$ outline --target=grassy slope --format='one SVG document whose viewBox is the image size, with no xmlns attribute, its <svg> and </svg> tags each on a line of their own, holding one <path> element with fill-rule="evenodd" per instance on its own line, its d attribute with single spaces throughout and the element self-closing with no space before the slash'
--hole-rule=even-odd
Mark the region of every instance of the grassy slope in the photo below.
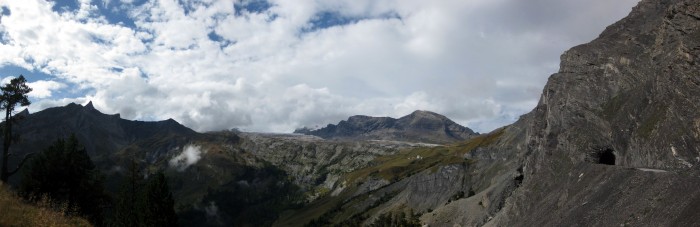
<svg viewBox="0 0 700 227">
<path fill-rule="evenodd" d="M 489 146 L 497 141 L 504 132 L 504 128 L 488 134 L 481 135 L 463 142 L 445 146 L 409 149 L 405 150 L 393 155 L 379 157 L 374 160 L 371 165 L 365 168 L 354 171 L 344 176 L 343 180 L 348 187 L 338 196 L 324 196 L 299 210 L 289 211 L 282 216 L 274 225 L 281 226 L 298 226 L 303 225 L 316 218 L 339 207 L 351 203 L 356 199 L 363 199 L 361 195 L 352 200 L 344 202 L 357 190 L 356 186 L 369 178 L 376 177 L 391 181 L 395 181 L 407 177 L 425 170 L 431 170 L 435 171 L 438 167 L 465 162 L 469 163 L 474 160 L 468 160 L 463 158 L 465 154 L 477 148 Z M 334 221 L 341 221 L 334 218 Z"/>
<path fill-rule="evenodd" d="M 79 218 L 64 216 L 61 212 L 57 212 L 48 208 L 43 207 L 39 207 L 25 203 L 11 191 L 0 182 L 0 226 L 15 226 L 19 227 L 24 226 L 44 226 L 48 227 L 57 226 L 91 226 L 87 220 Z"/>
<path fill-rule="evenodd" d="M 376 176 L 388 180 L 401 179 L 427 169 L 436 170 L 437 167 L 469 161 L 463 158 L 464 154 L 477 148 L 489 145 L 497 140 L 502 134 L 504 130 L 499 130 L 492 133 L 479 136 L 463 142 L 451 145 L 425 148 L 419 148 L 407 150 L 394 155 L 378 157 L 373 161 L 376 165 L 355 171 L 347 175 L 345 179 L 350 183 L 355 183 L 371 176 Z"/>
</svg>

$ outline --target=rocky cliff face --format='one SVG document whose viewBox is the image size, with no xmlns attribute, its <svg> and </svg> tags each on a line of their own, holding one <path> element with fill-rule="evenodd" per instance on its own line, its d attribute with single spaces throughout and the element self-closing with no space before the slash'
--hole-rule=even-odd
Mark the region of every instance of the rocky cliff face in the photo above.
<svg viewBox="0 0 700 227">
<path fill-rule="evenodd" d="M 462 126 L 443 116 L 432 112 L 419 110 L 398 119 L 387 117 L 352 116 L 347 121 L 342 121 L 336 125 L 330 124 L 326 127 L 317 130 L 303 129 L 296 130 L 295 133 L 313 135 L 328 139 L 392 140 L 397 141 L 432 143 L 441 144 L 460 141 L 470 138 L 476 135 L 471 129 Z"/>
<path fill-rule="evenodd" d="M 393 154 L 405 149 L 430 146 L 425 144 L 390 141 L 346 141 L 324 140 L 318 137 L 302 135 L 287 134 L 240 133 L 242 140 L 240 148 L 284 170 L 292 177 L 294 182 L 307 191 L 307 200 L 312 201 L 318 197 L 323 196 L 342 186 L 340 181 L 342 176 L 367 166 L 377 157 Z"/>
<path fill-rule="evenodd" d="M 595 40 L 590 43 L 575 47 L 563 54 L 559 72 L 552 75 L 535 110 L 515 124 L 527 126 L 526 148 L 520 151 L 526 155 L 524 162 L 524 183 L 508 201 L 507 205 L 490 224 L 494 226 L 525 225 L 615 225 L 648 226 L 697 225 L 698 212 L 692 212 L 700 201 L 698 194 L 687 189 L 700 184 L 697 178 L 700 162 L 700 114 L 698 110 L 700 99 L 700 0 L 659 1 L 643 0 L 633 10 L 628 17 L 610 26 Z"/>
<path fill-rule="evenodd" d="M 552 75 L 543 92 L 542 99 L 533 113 L 536 123 L 541 125 L 544 130 L 537 130 L 543 134 L 537 141 L 541 148 L 553 152 L 557 151 L 576 152 L 572 161 L 590 160 L 604 150 L 611 150 L 616 157 L 615 165 L 669 169 L 688 169 L 700 162 L 697 123 L 700 115 L 697 111 L 700 95 L 698 70 L 700 37 L 697 1 L 642 1 L 627 18 L 610 26 L 594 42 L 575 47 L 563 54 L 559 73 Z"/>
</svg>

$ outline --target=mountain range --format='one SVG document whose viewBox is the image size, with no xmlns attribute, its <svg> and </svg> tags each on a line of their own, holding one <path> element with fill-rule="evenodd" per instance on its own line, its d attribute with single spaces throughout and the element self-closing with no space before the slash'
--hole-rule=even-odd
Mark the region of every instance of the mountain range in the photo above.
<svg viewBox="0 0 700 227">
<path fill-rule="evenodd" d="M 611 25 L 594 41 L 571 48 L 562 55 L 559 71 L 550 76 L 536 107 L 513 123 L 484 134 L 478 134 L 440 115 L 420 110 L 399 119 L 356 116 L 317 130 L 301 129 L 295 134 L 271 134 L 224 131 L 200 133 L 189 129 L 172 120 L 147 122 L 125 120 L 116 115 L 102 114 L 91 105 L 71 104 L 34 113 L 21 113 L 25 119 L 15 125 L 21 140 L 11 148 L 23 153 L 40 151 L 54 140 L 75 133 L 97 165 L 106 175 L 108 189 L 115 190 L 129 161 L 135 160 L 146 173 L 164 169 L 171 184 L 181 225 L 192 226 L 346 226 L 369 225 L 397 214 L 413 217 L 428 226 L 693 226 L 699 224 L 700 186 L 700 43 L 700 0 L 642 0 L 627 17 Z"/>
<path fill-rule="evenodd" d="M 135 160 L 146 175 L 158 170 L 165 170 L 171 182 L 182 225 L 271 225 L 282 211 L 317 199 L 338 186 L 345 173 L 369 166 L 378 157 L 397 153 L 404 149 L 419 147 L 434 146 L 409 139 L 405 141 L 339 140 L 326 140 L 313 136 L 286 134 L 247 133 L 228 131 L 198 133 L 170 119 L 156 122 L 135 121 L 122 119 L 118 114 L 111 115 L 100 113 L 90 102 L 84 106 L 72 103 L 65 106 L 51 108 L 31 114 L 26 110 L 17 114 L 22 119 L 14 124 L 14 131 L 21 137 L 11 148 L 19 157 L 34 152 L 40 152 L 57 139 L 75 134 L 99 169 L 106 175 L 106 188 L 115 194 L 129 164 Z M 10 179 L 10 183 L 16 185 L 21 179 L 21 170 L 18 175 Z M 20 160 L 11 159 L 10 166 L 16 165 Z M 416 135 L 426 132 L 404 132 Z M 210 212 L 220 208 L 221 212 Z"/>
</svg>

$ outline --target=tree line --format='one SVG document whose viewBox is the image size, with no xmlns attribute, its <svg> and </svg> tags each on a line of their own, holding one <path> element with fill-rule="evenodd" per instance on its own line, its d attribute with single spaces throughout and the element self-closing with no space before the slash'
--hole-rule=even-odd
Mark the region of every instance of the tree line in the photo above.
<svg viewBox="0 0 700 227">
<path fill-rule="evenodd" d="M 63 212 L 67 215 L 84 217 L 97 226 L 177 226 L 177 217 L 174 210 L 174 202 L 166 177 L 162 171 L 148 175 L 141 172 L 137 164 L 133 160 L 115 198 L 110 197 L 104 187 L 104 176 L 96 167 L 75 135 L 57 140 L 39 153 L 27 153 L 14 168 L 10 169 L 7 161 L 15 155 L 10 150 L 11 145 L 19 140 L 19 136 L 12 132 L 12 124 L 22 119 L 14 115 L 16 106 L 27 106 L 31 103 L 26 95 L 32 90 L 27 84 L 25 77 L 21 75 L 0 88 L 0 108 L 5 111 L 5 120 L 2 125 L 3 139 L 2 164 L 0 166 L 0 181 L 5 182 L 26 165 L 17 193 L 28 202 L 47 204 L 53 208 Z"/>
</svg>

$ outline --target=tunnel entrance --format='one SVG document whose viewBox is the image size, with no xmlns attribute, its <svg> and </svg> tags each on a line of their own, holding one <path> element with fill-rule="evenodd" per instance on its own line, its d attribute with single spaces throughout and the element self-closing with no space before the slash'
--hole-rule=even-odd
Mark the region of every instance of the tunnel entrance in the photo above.
<svg viewBox="0 0 700 227">
<path fill-rule="evenodd" d="M 598 164 L 613 165 L 615 165 L 616 159 L 615 154 L 614 154 L 612 149 L 605 149 L 598 154 Z"/>
</svg>

